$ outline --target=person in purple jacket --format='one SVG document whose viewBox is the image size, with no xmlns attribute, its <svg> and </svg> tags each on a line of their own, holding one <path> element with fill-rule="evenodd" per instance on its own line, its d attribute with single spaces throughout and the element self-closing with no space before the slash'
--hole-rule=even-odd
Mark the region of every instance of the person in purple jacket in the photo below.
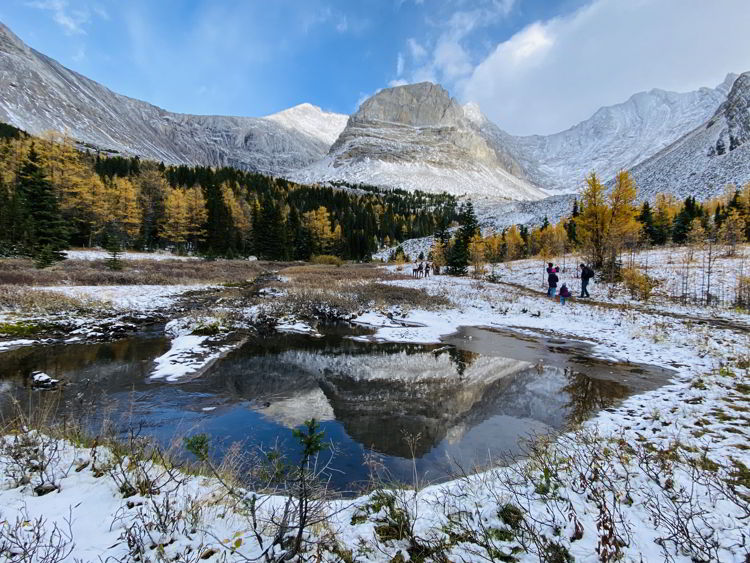
<svg viewBox="0 0 750 563">
<path fill-rule="evenodd" d="M 566 284 L 564 283 L 563 283 L 560 289 L 559 295 L 560 297 L 560 302 L 563 306 L 564 305 L 567 298 L 571 297 L 571 294 Z"/>
<path fill-rule="evenodd" d="M 554 298 L 556 293 L 557 283 L 559 280 L 557 274 L 559 271 L 559 266 L 554 266 L 553 263 L 548 263 L 548 266 L 546 270 L 548 275 L 548 297 Z"/>
</svg>

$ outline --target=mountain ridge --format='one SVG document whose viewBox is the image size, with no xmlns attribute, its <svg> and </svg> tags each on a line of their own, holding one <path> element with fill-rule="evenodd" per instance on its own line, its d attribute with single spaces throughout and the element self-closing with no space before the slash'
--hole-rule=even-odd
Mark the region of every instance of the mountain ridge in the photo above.
<svg viewBox="0 0 750 563">
<path fill-rule="evenodd" d="M 621 169 L 632 169 L 641 189 L 650 194 L 657 189 L 683 195 L 686 185 L 697 194 L 714 192 L 718 183 L 748 179 L 742 159 L 750 134 L 746 107 L 750 98 L 750 84 L 730 100 L 738 75 L 729 74 L 719 86 L 680 93 L 655 88 L 634 94 L 622 103 L 600 108 L 590 118 L 552 135 L 511 136 L 484 116 L 477 104 L 459 104 L 441 85 L 422 83 L 383 89 L 363 102 L 352 116 L 327 112 L 307 102 L 264 117 L 175 114 L 146 102 L 118 94 L 32 49 L 0 22 L 0 119 L 35 134 L 53 128 L 106 152 L 140 156 L 173 164 L 230 166 L 309 183 L 340 182 L 437 191 L 508 200 L 527 201 L 578 191 L 586 175 L 595 170 L 605 182 Z M 675 175 L 679 170 L 691 175 L 689 182 Z M 720 150 L 734 154 L 721 159 Z"/>
<path fill-rule="evenodd" d="M 314 106 L 302 104 L 264 118 L 181 114 L 167 111 L 152 104 L 116 93 L 27 46 L 4 25 L 0 22 L 0 79 L 8 86 L 0 99 L 0 119 L 35 134 L 50 129 L 68 132 L 78 140 L 94 145 L 101 149 L 131 156 L 136 155 L 175 164 L 230 165 L 249 170 L 279 175 L 310 163 L 325 155 L 330 145 L 331 128 L 344 127 L 346 116 L 325 112 Z M 310 115 L 310 108 L 315 108 L 317 122 L 326 121 L 333 124 L 321 133 L 315 123 L 303 128 L 288 114 L 301 106 Z"/>
</svg>

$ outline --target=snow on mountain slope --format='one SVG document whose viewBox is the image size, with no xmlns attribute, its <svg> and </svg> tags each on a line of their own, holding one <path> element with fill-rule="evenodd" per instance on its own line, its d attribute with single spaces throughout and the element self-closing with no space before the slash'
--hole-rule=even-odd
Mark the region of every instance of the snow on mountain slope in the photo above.
<svg viewBox="0 0 750 563">
<path fill-rule="evenodd" d="M 471 120 L 466 117 L 464 110 L 441 86 L 429 83 L 421 83 L 382 90 L 361 104 L 357 112 L 350 117 L 346 127 L 323 160 L 290 175 L 291 179 L 302 182 L 341 181 L 365 183 L 411 190 L 444 191 L 455 194 L 483 194 L 501 198 L 527 200 L 544 198 L 546 194 L 524 179 L 522 168 L 502 146 L 489 144 Z"/>
<path fill-rule="evenodd" d="M 66 132 L 78 140 L 105 150 L 175 163 L 235 166 L 239 168 L 273 174 L 281 174 L 307 165 L 324 156 L 344 125 L 347 116 L 327 113 L 307 103 L 265 118 L 218 116 L 201 116 L 172 113 L 142 101 L 117 94 L 28 47 L 0 22 L 0 120 L 37 134 L 50 129 Z"/>
<path fill-rule="evenodd" d="M 320 108 L 308 103 L 304 103 L 263 118 L 273 121 L 289 129 L 301 132 L 310 137 L 318 139 L 329 146 L 333 144 L 346 126 L 348 116 L 324 111 Z"/>
<path fill-rule="evenodd" d="M 726 99 L 710 119 L 686 135 L 632 169 L 641 199 L 649 198 L 659 192 L 669 192 L 681 198 L 691 195 L 703 199 L 721 194 L 727 184 L 741 186 L 750 181 L 750 71 L 739 75 Z"/>
<path fill-rule="evenodd" d="M 470 108 L 484 135 L 496 143 L 510 148 L 515 158 L 523 167 L 528 178 L 545 190 L 561 192 L 579 191 L 586 175 L 595 170 L 604 181 L 610 180 L 620 169 L 629 169 L 661 150 L 710 118 L 725 99 L 737 75 L 731 74 L 715 88 L 701 88 L 693 92 L 679 93 L 656 89 L 635 94 L 624 103 L 601 108 L 590 118 L 565 131 L 546 136 L 512 137 L 482 116 L 476 107 Z"/>
</svg>

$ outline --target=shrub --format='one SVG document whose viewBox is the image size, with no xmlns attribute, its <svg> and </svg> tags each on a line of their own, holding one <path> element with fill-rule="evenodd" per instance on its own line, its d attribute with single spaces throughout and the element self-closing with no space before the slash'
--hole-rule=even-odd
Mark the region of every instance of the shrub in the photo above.
<svg viewBox="0 0 750 563">
<path fill-rule="evenodd" d="M 331 265 L 340 266 L 343 264 L 343 260 L 337 256 L 329 255 L 316 255 L 311 257 L 310 261 L 312 264 L 323 265 Z"/>
<path fill-rule="evenodd" d="M 652 292 L 660 283 L 660 281 L 634 268 L 626 268 L 622 270 L 623 283 L 633 298 L 643 301 L 648 301 L 651 296 Z"/>
</svg>

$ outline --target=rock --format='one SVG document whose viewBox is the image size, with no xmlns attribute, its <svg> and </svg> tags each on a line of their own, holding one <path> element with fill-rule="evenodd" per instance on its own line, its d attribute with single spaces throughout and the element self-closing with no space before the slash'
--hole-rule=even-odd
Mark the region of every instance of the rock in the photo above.
<svg viewBox="0 0 750 563">
<path fill-rule="evenodd" d="M 38 371 L 31 373 L 31 385 L 32 389 L 51 389 L 56 387 L 59 385 L 60 381 L 51 377 L 45 373 Z"/>
<path fill-rule="evenodd" d="M 56 485 L 49 483 L 44 483 L 34 487 L 34 493 L 38 496 L 43 496 L 59 489 Z"/>
</svg>

